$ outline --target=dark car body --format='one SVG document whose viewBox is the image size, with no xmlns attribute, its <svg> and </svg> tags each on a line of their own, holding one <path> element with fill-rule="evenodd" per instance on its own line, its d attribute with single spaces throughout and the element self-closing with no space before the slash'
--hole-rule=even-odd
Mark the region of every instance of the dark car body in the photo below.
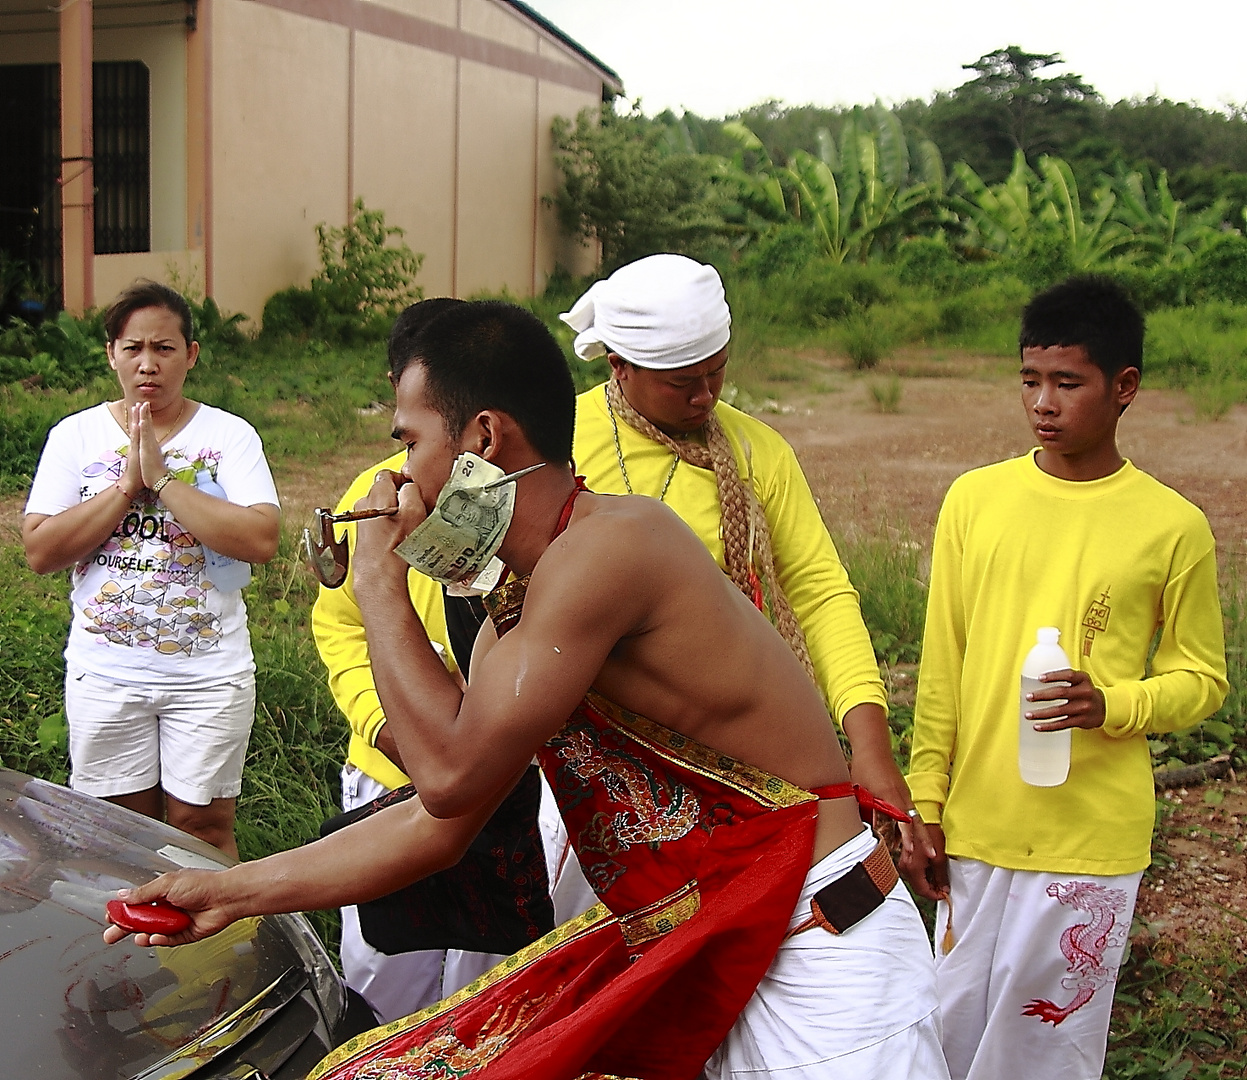
<svg viewBox="0 0 1247 1080">
<path fill-rule="evenodd" d="M 114 946 L 104 945 L 105 903 L 120 889 L 182 866 L 221 868 L 229 863 L 216 849 L 171 827 L 113 805 L 7 769 L 0 769 L 0 1041 L 4 1076 L 53 1080 L 213 1080 L 299 1080 L 333 1046 L 374 1022 L 357 997 L 352 1005 L 319 939 L 302 915 L 285 915 L 243 920 L 210 939 L 176 948 L 138 948 L 131 937 Z"/>
</svg>

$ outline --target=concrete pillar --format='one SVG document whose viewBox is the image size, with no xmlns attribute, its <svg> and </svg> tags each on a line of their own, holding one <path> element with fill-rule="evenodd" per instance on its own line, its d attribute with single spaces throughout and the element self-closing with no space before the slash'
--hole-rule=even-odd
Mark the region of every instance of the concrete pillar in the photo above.
<svg viewBox="0 0 1247 1080">
<path fill-rule="evenodd" d="M 206 296 L 214 295 L 212 228 L 212 133 L 211 34 L 212 0 L 197 0 L 195 24 L 187 36 L 187 249 L 202 252 L 203 288 Z"/>
<path fill-rule="evenodd" d="M 93 0 L 68 0 L 61 9 L 59 30 L 61 95 L 61 175 L 63 300 L 65 309 L 80 315 L 94 305 L 94 217 L 92 64 L 93 60 Z"/>
</svg>

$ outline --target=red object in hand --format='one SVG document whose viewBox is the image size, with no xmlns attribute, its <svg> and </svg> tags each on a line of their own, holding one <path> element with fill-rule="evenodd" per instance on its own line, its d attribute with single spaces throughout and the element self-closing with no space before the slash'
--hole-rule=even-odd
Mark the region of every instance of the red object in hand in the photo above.
<svg viewBox="0 0 1247 1080">
<path fill-rule="evenodd" d="M 175 935 L 190 927 L 192 920 L 188 913 L 166 901 L 160 900 L 142 904 L 132 904 L 114 898 L 106 904 L 107 916 L 114 924 L 127 931 L 138 933 L 156 933 L 164 935 Z"/>
</svg>

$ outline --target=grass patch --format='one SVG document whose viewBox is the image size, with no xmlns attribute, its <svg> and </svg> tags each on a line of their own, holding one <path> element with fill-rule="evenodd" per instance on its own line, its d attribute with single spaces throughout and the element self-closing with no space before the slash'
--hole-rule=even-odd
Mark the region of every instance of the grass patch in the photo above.
<svg viewBox="0 0 1247 1080">
<path fill-rule="evenodd" d="M 895 414 L 899 412 L 903 391 L 901 379 L 896 374 L 885 380 L 871 380 L 867 385 L 869 395 L 876 411 L 886 414 Z"/>
</svg>

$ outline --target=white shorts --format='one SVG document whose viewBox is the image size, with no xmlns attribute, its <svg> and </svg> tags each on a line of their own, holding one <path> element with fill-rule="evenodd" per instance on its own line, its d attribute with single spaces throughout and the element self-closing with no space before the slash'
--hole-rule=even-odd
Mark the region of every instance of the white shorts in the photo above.
<svg viewBox="0 0 1247 1080">
<path fill-rule="evenodd" d="M 189 805 L 206 806 L 215 799 L 238 797 L 248 741 L 255 714 L 255 678 L 248 673 L 202 688 L 157 687 L 153 688 L 115 683 L 70 665 L 66 673 L 65 702 L 72 769 L 71 786 L 76 790 L 99 797 L 133 794 L 160 785 L 169 795 Z"/>
<path fill-rule="evenodd" d="M 1141 872 L 1112 876 L 1009 870 L 968 858 L 948 859 L 952 921 L 952 948 L 945 954 L 949 904 L 938 904 L 935 930 L 937 981 L 943 1019 L 944 1045 L 953 1080 L 1050 1080 L 1097 1080 L 1101 1076 L 1117 973 L 1125 951 Z"/>
<path fill-rule="evenodd" d="M 739 1079 L 820 1080 L 842 1076 L 862 1080 L 948 1080 L 948 1071 L 943 1056 L 931 950 L 919 914 L 903 883 L 898 882 L 879 908 L 838 936 L 816 926 L 784 940 L 767 972 L 728 1035 L 704 1068 L 705 1080 Z M 812 896 L 868 856 L 878 841 L 865 825 L 861 834 L 842 845 L 810 869 L 789 925 L 792 930 L 809 918 Z"/>
</svg>

